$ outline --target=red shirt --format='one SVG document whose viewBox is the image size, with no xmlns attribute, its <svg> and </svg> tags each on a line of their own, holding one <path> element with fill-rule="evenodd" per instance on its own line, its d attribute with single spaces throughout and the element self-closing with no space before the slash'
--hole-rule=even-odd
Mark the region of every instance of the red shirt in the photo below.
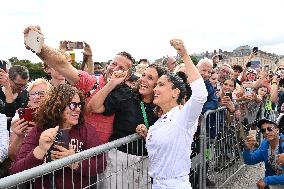
<svg viewBox="0 0 284 189">
<path fill-rule="evenodd" d="M 101 114 L 93 113 L 87 113 L 86 111 L 85 116 L 85 122 L 90 125 L 94 126 L 97 132 L 97 134 L 102 142 L 102 143 L 106 143 L 108 142 L 113 130 L 113 125 L 114 115 L 106 116 Z M 106 83 L 104 78 L 103 75 L 98 76 L 90 75 L 86 72 L 82 71 L 80 71 L 80 79 L 74 86 L 80 90 L 85 94 L 89 93 L 91 91 L 91 96 L 86 98 L 86 103 L 88 103 L 91 97 L 97 93 Z M 95 90 L 92 90 L 94 86 L 94 85 L 98 84 Z"/>
</svg>

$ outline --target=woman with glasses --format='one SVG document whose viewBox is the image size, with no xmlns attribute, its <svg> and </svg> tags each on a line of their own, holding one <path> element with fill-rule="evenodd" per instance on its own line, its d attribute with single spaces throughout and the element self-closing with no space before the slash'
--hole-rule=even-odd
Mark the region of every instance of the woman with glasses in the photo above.
<svg viewBox="0 0 284 189">
<path fill-rule="evenodd" d="M 284 135 L 279 132 L 278 124 L 271 120 L 265 119 L 261 119 L 257 124 L 257 126 L 260 130 L 264 137 L 264 140 L 260 144 L 258 148 L 255 148 L 256 144 L 256 136 L 252 134 L 248 136 L 245 141 L 245 149 L 243 153 L 244 162 L 248 165 L 253 165 L 261 162 L 265 162 L 265 176 L 257 181 L 256 185 L 257 185 L 259 189 L 263 189 L 269 186 L 272 188 L 283 188 L 284 182 L 284 166 L 278 164 L 277 158 L 279 154 L 284 153 Z"/>
<path fill-rule="evenodd" d="M 51 84 L 46 80 L 44 79 L 36 79 L 36 80 L 28 84 L 27 90 L 29 95 L 29 99 L 28 104 L 26 108 L 20 108 L 15 115 L 12 120 L 11 127 L 10 141 L 9 148 L 9 156 L 10 160 L 15 160 L 16 154 L 17 154 L 26 135 L 34 126 L 34 124 L 32 120 L 32 113 L 37 109 L 48 94 L 52 88 Z M 19 113 L 21 114 L 19 117 Z"/>
<path fill-rule="evenodd" d="M 14 162 L 11 167 L 11 173 L 15 173 L 52 161 L 69 156 L 78 152 L 100 145 L 100 141 L 99 141 L 94 127 L 84 124 L 83 116 L 84 114 L 84 100 L 80 91 L 73 87 L 67 84 L 61 84 L 52 90 L 50 94 L 42 103 L 35 113 L 35 122 L 36 126 L 31 130 L 25 138 L 20 150 Z M 42 184 L 46 188 L 63 188 L 63 181 L 65 188 L 79 188 L 88 186 L 90 178 L 92 181 L 95 175 L 104 169 L 103 155 L 99 155 L 83 161 L 80 163 L 76 163 L 64 168 L 64 170 L 59 170 L 54 173 L 55 181 L 55 186 L 51 185 L 50 180 L 50 175 L 43 176 L 43 178 L 36 179 L 34 184 L 35 188 L 41 188 Z"/>
</svg>

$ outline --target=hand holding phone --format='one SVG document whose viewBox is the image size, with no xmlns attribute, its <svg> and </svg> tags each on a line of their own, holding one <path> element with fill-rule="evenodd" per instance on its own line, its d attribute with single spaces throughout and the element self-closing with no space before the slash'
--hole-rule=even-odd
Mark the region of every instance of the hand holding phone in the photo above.
<svg viewBox="0 0 284 189">
<path fill-rule="evenodd" d="M 249 134 L 248 135 L 252 137 L 252 140 L 256 140 L 257 131 L 255 130 L 249 130 Z"/>
<path fill-rule="evenodd" d="M 28 108 L 22 108 L 18 110 L 19 117 L 20 119 L 24 119 L 25 121 L 32 122 L 34 121 L 33 114 L 35 110 L 36 109 Z M 29 124 L 30 127 L 33 127 L 33 125 Z"/>
<path fill-rule="evenodd" d="M 35 31 L 31 30 L 30 30 L 25 38 L 24 37 L 25 45 L 28 46 L 32 51 L 32 52 L 36 53 L 40 53 L 43 45 L 44 43 L 44 39 L 43 35 Z"/>
</svg>

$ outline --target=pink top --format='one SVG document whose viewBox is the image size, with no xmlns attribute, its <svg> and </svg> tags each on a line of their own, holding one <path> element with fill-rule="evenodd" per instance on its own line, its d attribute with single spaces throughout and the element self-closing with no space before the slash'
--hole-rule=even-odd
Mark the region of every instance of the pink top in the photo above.
<svg viewBox="0 0 284 189">
<path fill-rule="evenodd" d="M 113 128 L 113 124 L 114 116 L 115 115 L 107 116 L 101 114 L 93 113 L 87 113 L 86 111 L 85 116 L 85 121 L 86 123 L 95 127 L 98 136 L 102 142 L 102 143 L 106 143 L 109 141 L 109 137 L 111 136 Z M 84 71 L 80 71 L 80 79 L 74 86 L 79 89 L 85 94 L 89 93 L 91 97 L 86 97 L 86 104 L 88 103 L 92 96 L 96 94 L 96 92 L 100 90 L 106 83 L 104 79 L 103 75 L 98 76 L 90 75 L 86 72 Z M 96 85 L 97 83 L 97 87 L 93 87 Z M 95 88 L 94 90 L 92 89 Z"/>
</svg>

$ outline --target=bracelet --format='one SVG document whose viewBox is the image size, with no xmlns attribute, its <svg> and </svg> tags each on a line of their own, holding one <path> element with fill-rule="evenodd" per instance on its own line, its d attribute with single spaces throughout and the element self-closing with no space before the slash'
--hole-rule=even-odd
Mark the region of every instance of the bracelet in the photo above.
<svg viewBox="0 0 284 189">
<path fill-rule="evenodd" d="M 274 84 L 278 85 L 278 83 L 276 82 L 272 82 L 272 86 Z"/>
</svg>

